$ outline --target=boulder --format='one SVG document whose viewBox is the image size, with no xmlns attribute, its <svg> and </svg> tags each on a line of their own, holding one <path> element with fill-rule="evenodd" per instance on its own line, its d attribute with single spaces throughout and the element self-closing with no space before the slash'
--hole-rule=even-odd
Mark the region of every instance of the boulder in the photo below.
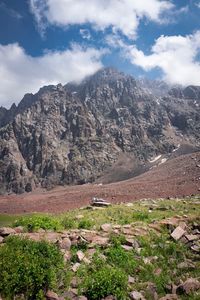
<svg viewBox="0 0 200 300">
<path fill-rule="evenodd" d="M 125 245 L 120 246 L 126 251 L 132 251 L 133 249 L 133 247 Z"/>
<path fill-rule="evenodd" d="M 63 294 L 64 298 L 64 299 L 73 300 L 78 300 L 79 299 L 75 290 L 75 289 L 71 290 L 70 290 L 66 292 Z"/>
<path fill-rule="evenodd" d="M 139 292 L 137 291 L 132 291 L 129 295 L 131 300 L 145 300 L 144 296 Z"/>
<path fill-rule="evenodd" d="M 7 227 L 3 227 L 1 228 L 0 229 L 0 236 L 4 236 L 2 237 L 7 236 L 12 234 L 16 234 L 16 232 L 13 228 Z"/>
<path fill-rule="evenodd" d="M 59 243 L 60 250 L 61 249 L 70 250 L 71 246 L 71 242 L 69 238 L 66 238 L 62 239 Z"/>
<path fill-rule="evenodd" d="M 189 242 L 194 241 L 200 239 L 200 237 L 198 235 L 188 234 L 184 236 L 186 237 L 186 238 Z"/>
<path fill-rule="evenodd" d="M 79 261 L 79 262 L 83 261 L 83 260 L 85 256 L 85 255 L 80 249 L 79 252 L 78 250 L 76 254 Z"/>
<path fill-rule="evenodd" d="M 105 237 L 97 236 L 98 235 L 94 236 L 93 236 L 92 240 L 92 244 L 102 246 L 107 246 L 109 241 L 109 238 Z"/>
<path fill-rule="evenodd" d="M 76 273 L 78 270 L 81 264 L 80 263 L 76 263 L 72 266 L 71 270 L 72 268 L 72 271 Z"/>
<path fill-rule="evenodd" d="M 22 226 L 18 226 L 13 229 L 17 232 L 15 233 L 23 233 L 24 231 L 24 227 Z"/>
<path fill-rule="evenodd" d="M 178 241 L 185 233 L 185 230 L 180 226 L 179 226 L 172 232 L 171 236 L 174 240 Z"/>
<path fill-rule="evenodd" d="M 60 237 L 60 235 L 58 233 L 54 232 L 48 232 L 44 234 L 44 239 L 49 242 L 55 244 L 59 241 Z"/>
<path fill-rule="evenodd" d="M 128 283 L 131 284 L 135 283 L 135 278 L 129 275 L 128 278 Z"/>
<path fill-rule="evenodd" d="M 101 230 L 105 232 L 110 232 L 112 229 L 112 225 L 107 223 L 108 224 L 105 224 L 101 225 Z"/>
<path fill-rule="evenodd" d="M 185 261 L 180 263 L 177 265 L 178 270 L 179 269 L 195 269 L 195 264 L 191 261 Z"/>
<path fill-rule="evenodd" d="M 78 278 L 74 277 L 71 282 L 70 284 L 72 288 L 78 288 L 78 284 L 79 284 Z"/>
<path fill-rule="evenodd" d="M 129 246 L 133 247 L 133 245 L 135 242 L 135 240 L 130 238 L 126 238 L 126 242 L 125 242 L 127 246 Z"/>
<path fill-rule="evenodd" d="M 47 291 L 46 295 L 45 295 L 47 300 L 59 300 L 59 299 L 58 295 L 54 292 L 49 290 L 50 291 Z"/>
<path fill-rule="evenodd" d="M 193 292 L 200 289 L 200 281 L 196 279 L 192 278 L 188 278 L 190 279 L 187 279 L 184 283 L 179 285 L 176 290 L 177 294 L 186 294 L 188 295 Z"/>
</svg>

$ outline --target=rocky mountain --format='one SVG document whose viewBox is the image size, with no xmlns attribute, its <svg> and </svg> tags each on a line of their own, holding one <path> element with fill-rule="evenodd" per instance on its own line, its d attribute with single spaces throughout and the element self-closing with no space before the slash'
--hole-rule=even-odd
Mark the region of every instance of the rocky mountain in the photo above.
<svg viewBox="0 0 200 300">
<path fill-rule="evenodd" d="M 127 163 L 132 170 L 131 176 L 146 168 L 147 164 L 157 156 L 161 154 L 171 153 L 182 145 L 188 145 L 189 149 L 196 149 L 200 147 L 200 87 L 191 86 L 186 88 L 176 87 L 162 94 L 153 93 L 151 89 L 132 77 L 111 68 L 99 70 L 95 75 L 84 79 L 80 84 L 70 83 L 66 85 L 48 86 L 41 88 L 36 95 L 26 94 L 18 106 L 13 105 L 9 111 L 0 107 L 0 187 L 1 193 L 13 192 L 17 193 L 28 192 L 38 187 L 50 188 L 56 185 L 77 184 L 92 182 L 110 170 L 114 173 L 116 164 L 119 173 L 121 165 L 123 179 L 129 177 L 123 167 Z"/>
</svg>

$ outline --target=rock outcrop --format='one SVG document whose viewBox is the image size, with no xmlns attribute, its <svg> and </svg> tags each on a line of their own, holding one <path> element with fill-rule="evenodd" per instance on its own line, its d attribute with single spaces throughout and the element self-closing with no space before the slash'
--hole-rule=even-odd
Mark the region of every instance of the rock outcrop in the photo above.
<svg viewBox="0 0 200 300">
<path fill-rule="evenodd" d="M 0 193 L 12 192 L 16 193 L 29 192 L 39 186 L 46 188 L 50 188 L 56 185 L 77 184 L 92 182 L 120 161 L 121 157 L 129 159 L 133 165 L 133 171 L 142 169 L 147 161 L 161 154 L 171 153 L 180 144 L 187 144 L 194 149 L 200 146 L 200 87 L 190 87 L 177 91 L 173 89 L 165 96 L 153 95 L 148 84 L 146 88 L 132 77 L 109 68 L 101 70 L 94 75 L 87 78 L 80 84 L 70 83 L 65 86 L 60 85 L 43 87 L 36 95 L 26 94 L 18 106 L 13 105 L 9 111 L 0 107 Z M 123 180 L 127 178 L 128 174 L 124 174 Z"/>
</svg>

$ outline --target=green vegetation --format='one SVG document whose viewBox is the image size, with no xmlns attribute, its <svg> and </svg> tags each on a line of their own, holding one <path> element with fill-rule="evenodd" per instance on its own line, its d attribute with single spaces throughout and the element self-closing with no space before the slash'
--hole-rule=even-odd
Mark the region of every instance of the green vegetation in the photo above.
<svg viewBox="0 0 200 300">
<path fill-rule="evenodd" d="M 128 277 L 125 272 L 121 269 L 111 266 L 101 259 L 95 258 L 91 266 L 84 267 L 79 273 L 81 279 L 82 277 L 82 282 L 80 286 L 80 291 L 86 295 L 89 299 L 94 300 L 98 300 L 103 298 L 109 295 L 113 295 L 117 297 L 118 300 L 122 300 L 126 299 L 128 279 Z"/>
<path fill-rule="evenodd" d="M 20 216 L 14 215 L 0 214 L 0 227 L 7 226 L 11 226 L 19 217 Z"/>
<path fill-rule="evenodd" d="M 14 225 L 17 226 L 22 226 L 30 232 L 40 230 L 38 229 L 51 230 L 57 230 L 62 229 L 61 223 L 59 219 L 55 217 L 48 215 L 34 215 L 30 217 L 24 216 L 26 217 L 22 217 L 15 221 Z"/>
<path fill-rule="evenodd" d="M 17 237 L 10 237 L 2 247 L 0 247 L 0 294 L 7 299 L 13 299 L 15 295 L 23 294 L 26 299 L 44 299 L 44 292 L 49 288 L 57 288 L 58 283 L 66 279 L 62 254 L 57 248 L 57 247 L 46 242 L 37 242 Z"/>
<path fill-rule="evenodd" d="M 93 226 L 95 224 L 88 219 L 82 219 L 78 224 L 78 229 L 91 229 Z"/>
<path fill-rule="evenodd" d="M 113 246 L 108 248 L 105 252 L 106 257 L 107 255 L 107 260 L 109 263 L 110 264 L 119 268 L 120 268 L 126 272 L 126 274 L 133 275 L 135 275 L 135 271 L 137 264 L 134 258 L 133 252 L 129 252 L 124 250 L 121 246 L 117 246 L 113 245 Z"/>
<path fill-rule="evenodd" d="M 139 201 L 129 205 L 123 204 L 116 205 L 103 209 L 78 209 L 59 215 L 40 215 L 24 216 L 14 222 L 14 226 L 23 226 L 26 231 L 36 231 L 40 229 L 61 231 L 60 230 L 80 229 L 80 232 L 72 231 L 72 236 L 77 235 L 77 244 L 71 245 L 69 266 L 64 267 L 63 258 L 57 247 L 43 242 L 38 243 L 18 238 L 9 238 L 5 244 L 0 248 L 0 294 L 9 300 L 17 294 L 24 294 L 26 299 L 43 299 L 45 291 L 50 288 L 56 291 L 61 282 L 68 282 L 71 275 L 70 267 L 79 261 L 80 265 L 78 270 L 74 275 L 78 282 L 79 294 L 87 296 L 90 300 L 99 300 L 113 294 L 118 300 L 129 300 L 128 293 L 134 290 L 144 292 L 144 298 L 149 300 L 153 297 L 148 287 L 150 282 L 158 294 L 158 299 L 170 292 L 165 288 L 173 284 L 178 285 L 189 278 L 195 278 L 200 279 L 200 267 L 199 254 L 191 250 L 189 246 L 179 241 L 173 240 L 170 236 L 171 231 L 177 224 L 171 227 L 163 226 L 153 230 L 152 226 L 158 221 L 170 217 L 178 216 L 178 218 L 185 216 L 188 227 L 187 232 L 191 234 L 195 231 L 193 225 L 198 229 L 200 225 L 200 201 L 196 197 L 185 200 L 167 200 L 161 199 L 157 201 L 149 200 Z M 86 237 L 94 234 L 101 238 L 109 238 L 105 245 L 99 247 L 96 242 L 89 243 Z M 179 295 L 180 300 L 197 300 L 200 296 L 199 292 L 188 295 Z M 100 228 L 105 222 L 113 225 L 111 232 L 103 232 Z M 80 249 L 82 254 L 86 260 L 79 258 L 77 254 Z M 134 281 L 128 284 L 128 275 L 133 277 Z M 133 240 L 135 246 L 127 248 L 123 245 L 131 245 Z M 62 294 L 60 287 L 57 294 Z M 88 230 L 95 230 L 91 234 Z M 66 275 L 63 269 L 68 270 Z"/>
<path fill-rule="evenodd" d="M 10 225 L 12 222 L 14 226 L 24 226 L 28 230 L 35 231 L 40 228 L 53 230 L 78 228 L 93 229 L 91 228 L 99 229 L 102 224 L 107 223 L 123 225 L 137 222 L 141 222 L 146 224 L 150 223 L 154 220 L 158 220 L 175 215 L 177 213 L 186 214 L 190 217 L 200 214 L 200 208 L 194 202 L 194 198 L 184 200 L 181 199 L 177 201 L 171 200 L 159 199 L 155 204 L 150 201 L 137 201 L 130 207 L 123 204 L 117 205 L 113 205 L 104 210 L 91 210 L 85 209 L 81 210 L 82 219 L 76 219 L 80 212 L 78 209 L 56 216 L 48 214 L 40 214 L 26 215 L 22 217 L 14 216 L 0 215 L 0 226 Z"/>
</svg>

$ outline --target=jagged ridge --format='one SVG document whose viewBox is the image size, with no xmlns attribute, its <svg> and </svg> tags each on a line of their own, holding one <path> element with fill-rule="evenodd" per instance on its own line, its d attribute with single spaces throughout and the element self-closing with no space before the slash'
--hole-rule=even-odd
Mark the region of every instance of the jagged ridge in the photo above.
<svg viewBox="0 0 200 300">
<path fill-rule="evenodd" d="M 110 168 L 124 155 L 132 162 L 132 169 L 141 167 L 151 158 L 159 154 L 172 152 L 180 144 L 189 144 L 194 147 L 199 147 L 200 127 L 200 87 L 189 87 L 185 89 L 178 87 L 173 88 L 164 96 L 153 95 L 155 84 L 144 87 L 144 82 L 141 84 L 130 75 L 126 75 L 111 68 L 101 70 L 92 76 L 87 78 L 80 84 L 70 83 L 65 86 L 60 85 L 43 87 L 36 95 L 27 94 L 17 107 L 13 105 L 10 110 L 0 109 L 0 122 L 1 126 L 0 133 L 0 188 L 2 193 L 9 192 L 19 193 L 31 190 L 38 186 L 51 187 L 60 184 L 80 184 L 93 181 Z"/>
</svg>

